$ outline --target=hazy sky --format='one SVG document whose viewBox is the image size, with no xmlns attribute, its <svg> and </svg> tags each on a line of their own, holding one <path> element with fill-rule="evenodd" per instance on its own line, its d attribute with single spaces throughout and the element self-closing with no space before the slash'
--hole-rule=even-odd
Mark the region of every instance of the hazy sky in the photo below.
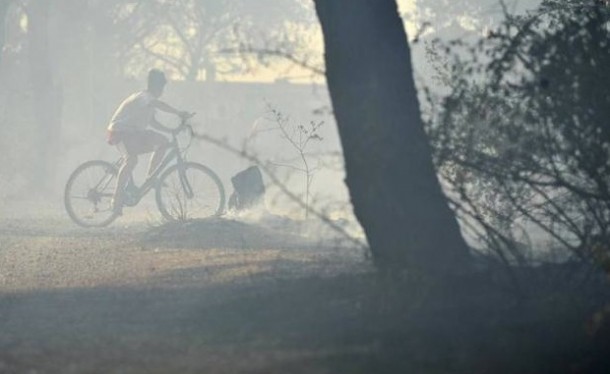
<svg viewBox="0 0 610 374">
<path fill-rule="evenodd" d="M 309 70 L 300 68 L 292 63 L 279 61 L 269 68 L 257 67 L 256 70 L 248 74 L 231 78 L 228 80 L 235 81 L 273 81 L 277 79 L 286 77 L 292 82 L 300 82 L 305 83 L 310 82 L 323 83 L 325 78 L 314 74 Z M 323 40 L 319 28 L 315 34 L 311 36 L 311 50 L 320 57 L 323 52 Z M 416 0 L 397 0 L 400 14 L 410 13 L 414 12 Z M 417 22 L 413 22 L 405 21 L 405 26 L 409 37 L 413 36 L 417 32 L 418 28 Z"/>
<path fill-rule="evenodd" d="M 412 13 L 415 9 L 415 1 L 417 0 L 398 0 L 399 10 L 401 14 L 410 13 Z M 407 22 L 406 24 L 407 32 L 410 36 L 411 35 L 416 31 L 417 27 L 418 26 L 413 23 Z"/>
</svg>

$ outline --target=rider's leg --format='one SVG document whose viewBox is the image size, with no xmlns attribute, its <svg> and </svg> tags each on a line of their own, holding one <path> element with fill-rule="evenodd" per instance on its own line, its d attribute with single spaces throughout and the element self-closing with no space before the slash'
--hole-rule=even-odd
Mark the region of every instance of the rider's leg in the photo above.
<svg viewBox="0 0 610 374">
<path fill-rule="evenodd" d="M 122 134 L 122 141 L 118 145 L 119 150 L 124 156 L 124 162 L 119 171 L 117 178 L 117 183 L 113 199 L 113 209 L 120 214 L 123 203 L 124 191 L 135 167 L 138 161 L 138 155 L 151 152 L 155 152 L 151 158 L 151 164 L 149 167 L 149 175 L 158 166 L 161 161 L 169 143 L 165 137 L 158 133 L 149 130 L 126 133 Z"/>
<path fill-rule="evenodd" d="M 148 136 L 151 144 L 155 152 L 151 156 L 147 174 L 147 177 L 150 177 L 161 163 L 166 152 L 168 148 L 169 144 L 168 140 L 163 136 L 157 133 L 151 131 Z"/>
<path fill-rule="evenodd" d="M 126 154 L 122 165 L 118 173 L 116 185 L 112 201 L 112 207 L 114 211 L 120 214 L 122 208 L 124 195 L 124 191 L 127 184 L 138 161 L 138 156 L 136 155 Z"/>
</svg>

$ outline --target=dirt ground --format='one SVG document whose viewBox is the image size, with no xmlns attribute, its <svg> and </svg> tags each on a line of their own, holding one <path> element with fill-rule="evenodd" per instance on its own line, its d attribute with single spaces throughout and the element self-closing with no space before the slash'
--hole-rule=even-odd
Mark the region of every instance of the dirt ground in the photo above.
<svg viewBox="0 0 610 374">
<path fill-rule="evenodd" d="M 367 373 L 471 374 L 476 373 L 607 373 L 610 326 L 605 319 L 592 320 L 606 304 L 607 287 L 564 291 L 551 282 L 551 289 L 531 276 L 527 278 L 528 298 L 516 298 L 506 283 L 485 275 L 435 288 L 423 280 L 386 278 L 375 272 L 363 252 L 319 225 L 305 225 L 279 216 L 230 217 L 180 224 L 161 224 L 149 209 L 131 212 L 106 229 L 81 229 L 70 222 L 58 204 L 48 206 L 32 205 L 14 209 L 0 208 L 0 374 L 87 373 Z M 546 270 L 542 272 L 542 280 L 550 279 Z M 588 321 L 597 321 L 593 332 Z"/>
<path fill-rule="evenodd" d="M 302 228 L 285 229 L 287 223 L 277 219 L 261 224 L 225 218 L 192 225 L 159 227 L 148 219 L 122 219 L 106 229 L 82 229 L 72 224 L 62 211 L 50 208 L 43 212 L 0 215 L 0 373 L 203 373 L 334 372 L 330 363 L 334 357 L 344 357 L 375 349 L 372 345 L 347 336 L 367 324 L 352 305 L 337 298 L 336 294 L 350 295 L 355 288 L 352 275 L 366 276 L 371 268 L 360 251 L 342 245 L 339 241 L 303 233 Z"/>
</svg>

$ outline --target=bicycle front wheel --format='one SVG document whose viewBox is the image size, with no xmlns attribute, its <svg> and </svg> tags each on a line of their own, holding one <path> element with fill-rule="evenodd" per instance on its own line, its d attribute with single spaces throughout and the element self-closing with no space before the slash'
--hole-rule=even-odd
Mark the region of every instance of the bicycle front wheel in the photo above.
<svg viewBox="0 0 610 374">
<path fill-rule="evenodd" d="M 116 219 L 118 215 L 112 210 L 111 202 L 116 183 L 118 171 L 115 166 L 105 161 L 99 160 L 89 161 L 81 165 L 71 174 L 66 185 L 64 195 L 64 203 L 67 213 L 74 222 L 83 227 L 102 227 L 106 226 Z"/>
<path fill-rule="evenodd" d="M 161 214 L 168 220 L 185 220 L 206 218 L 222 214 L 225 202 L 225 192 L 221 181 L 213 171 L 205 166 L 197 163 L 188 162 L 173 166 L 163 173 L 159 179 L 156 189 L 156 201 Z"/>
</svg>

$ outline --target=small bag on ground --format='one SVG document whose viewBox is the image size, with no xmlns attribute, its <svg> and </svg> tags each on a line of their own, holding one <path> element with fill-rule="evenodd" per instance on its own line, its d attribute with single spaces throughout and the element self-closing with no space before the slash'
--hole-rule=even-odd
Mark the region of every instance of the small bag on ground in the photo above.
<svg viewBox="0 0 610 374">
<path fill-rule="evenodd" d="M 253 208 L 260 205 L 264 200 L 265 188 L 260 170 L 257 166 L 252 166 L 234 175 L 231 179 L 234 191 L 230 197 L 228 203 L 229 209 L 233 209 L 238 211 Z"/>
</svg>

